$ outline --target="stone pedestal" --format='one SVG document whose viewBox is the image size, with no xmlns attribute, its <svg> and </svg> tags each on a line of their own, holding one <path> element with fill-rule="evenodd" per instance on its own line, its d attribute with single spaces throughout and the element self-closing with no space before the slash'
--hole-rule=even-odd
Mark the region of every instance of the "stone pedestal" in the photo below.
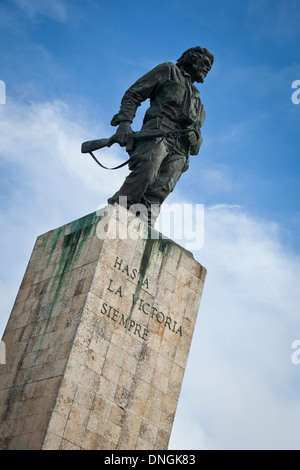
<svg viewBox="0 0 300 470">
<path fill-rule="evenodd" d="M 206 271 L 190 254 L 176 244 L 150 229 L 125 209 L 116 206 L 112 213 L 92 214 L 38 237 L 11 314 L 3 339 L 6 346 L 6 365 L 0 365 L 0 449 L 107 449 L 155 449 L 162 450 L 167 448 L 189 351 L 203 287 Z"/>
</svg>

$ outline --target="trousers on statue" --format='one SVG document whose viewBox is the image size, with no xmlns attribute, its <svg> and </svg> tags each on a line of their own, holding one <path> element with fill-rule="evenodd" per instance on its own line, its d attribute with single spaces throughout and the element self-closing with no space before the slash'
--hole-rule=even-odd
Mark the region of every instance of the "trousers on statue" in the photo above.
<svg viewBox="0 0 300 470">
<path fill-rule="evenodd" d="M 168 136 L 168 137 L 149 139 L 137 142 L 136 146 L 131 155 L 131 160 L 129 164 L 130 173 L 119 190 L 108 201 L 109 204 L 119 203 L 121 197 L 126 196 L 126 201 L 128 210 L 133 204 L 143 204 L 148 209 L 148 222 L 153 226 L 159 214 L 161 205 L 170 193 L 174 190 L 175 186 L 183 172 L 188 169 L 188 153 L 178 136 Z M 146 125 L 142 128 L 145 130 L 154 128 Z"/>
</svg>

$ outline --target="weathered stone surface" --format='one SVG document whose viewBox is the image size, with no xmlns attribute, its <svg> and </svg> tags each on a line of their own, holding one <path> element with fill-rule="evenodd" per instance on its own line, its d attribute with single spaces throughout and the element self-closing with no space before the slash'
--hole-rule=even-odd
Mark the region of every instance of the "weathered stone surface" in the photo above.
<svg viewBox="0 0 300 470">
<path fill-rule="evenodd" d="M 151 232 L 157 239 L 144 239 L 150 229 L 123 208 L 116 206 L 114 213 L 106 219 L 95 213 L 38 237 L 3 338 L 6 346 L 6 365 L 0 365 L 0 449 L 167 449 L 206 274 L 205 269 L 187 252 L 171 241 Z M 112 238 L 117 227 L 119 234 L 118 238 Z"/>
</svg>

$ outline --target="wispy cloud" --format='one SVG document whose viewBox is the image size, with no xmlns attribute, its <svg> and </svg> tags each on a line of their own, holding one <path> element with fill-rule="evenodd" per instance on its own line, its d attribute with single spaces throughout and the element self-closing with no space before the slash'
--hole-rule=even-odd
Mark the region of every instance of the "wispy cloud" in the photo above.
<svg viewBox="0 0 300 470">
<path fill-rule="evenodd" d="M 89 191 L 100 191 L 103 195 L 108 191 L 112 182 L 110 176 L 99 183 L 99 173 L 95 171 L 94 162 L 80 153 L 82 141 L 90 137 L 111 132 L 103 125 L 99 124 L 96 129 L 95 124 L 75 121 L 70 115 L 77 112 L 69 109 L 68 105 L 61 101 L 45 102 L 44 103 L 20 104 L 12 102 L 3 108 L 0 117 L 1 122 L 0 157 L 3 163 L 16 163 L 15 172 L 24 172 L 24 176 L 32 175 L 30 179 L 34 187 L 46 174 L 50 188 L 55 179 L 61 178 L 67 184 L 71 176 L 79 179 Z M 102 150 L 102 157 L 105 161 L 109 160 L 112 165 L 119 160 L 121 152 L 118 146 Z M 120 181 L 122 176 L 113 175 Z"/>
<path fill-rule="evenodd" d="M 270 36 L 278 42 L 289 42 L 294 39 L 299 34 L 300 12 L 299 0 L 249 0 L 248 7 L 248 18 L 249 24 L 259 38 Z"/>
<path fill-rule="evenodd" d="M 38 17 L 45 16 L 52 18 L 58 21 L 62 22 L 66 20 L 67 12 L 67 8 L 66 4 L 64 0 L 51 0 L 51 2 L 45 2 L 38 0 L 13 0 L 14 3 L 23 10 L 28 17 L 33 20 L 37 19 Z"/>
<path fill-rule="evenodd" d="M 300 402 L 297 391 L 299 387 L 299 369 L 291 363 L 291 342 L 298 338 L 300 329 L 299 315 L 300 303 L 300 292 L 298 280 L 300 276 L 299 256 L 287 251 L 281 239 L 281 230 L 277 224 L 253 217 L 238 207 L 220 205 L 207 209 L 205 220 L 205 244 L 203 250 L 197 253 L 197 258 L 208 269 L 208 273 L 194 338 L 171 442 L 171 448 L 201 449 L 264 449 L 299 448 L 298 425 L 300 417 Z"/>
<path fill-rule="evenodd" d="M 109 135 L 109 130 L 100 124 L 96 127 L 92 123 L 75 121 L 71 116 L 78 114 L 78 110 L 72 112 L 64 102 L 59 101 L 31 104 L 32 105 L 16 103 L 10 100 L 9 104 L 1 107 L 0 122 L 0 149 L 1 183 L 0 195 L 1 209 L 0 221 L 2 229 L 0 235 L 1 262 L 2 268 L 0 276 L 0 291 L 2 310 L 0 320 L 0 336 L 3 331 L 36 237 L 41 234 L 58 226 L 94 211 L 100 205 L 104 205 L 106 201 L 120 186 L 127 172 L 125 169 L 116 173 L 110 173 L 98 168 L 93 160 L 80 152 L 82 142 L 94 137 Z M 104 164 L 113 166 L 119 164 L 124 157 L 120 148 L 114 146 L 101 152 L 101 158 Z"/>
</svg>

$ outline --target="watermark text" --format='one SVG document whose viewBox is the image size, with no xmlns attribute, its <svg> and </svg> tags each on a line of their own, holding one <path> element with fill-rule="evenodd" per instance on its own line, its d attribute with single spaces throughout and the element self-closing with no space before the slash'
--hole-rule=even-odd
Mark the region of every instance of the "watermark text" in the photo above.
<svg viewBox="0 0 300 470">
<path fill-rule="evenodd" d="M 119 211 L 119 216 L 115 217 L 116 206 L 110 204 L 98 212 L 102 216 L 97 226 L 96 232 L 99 239 L 128 239 L 137 240 L 138 238 L 147 239 L 158 239 L 161 237 L 160 232 L 165 237 L 169 238 L 181 244 L 188 250 L 198 250 L 202 248 L 204 244 L 204 204 L 163 204 L 159 219 L 160 205 L 154 204 L 149 208 L 142 204 L 135 204 L 129 207 L 128 211 Z M 122 195 L 119 207 L 127 208 L 127 198 Z M 157 221 L 154 230 L 154 225 L 157 218 Z"/>
<path fill-rule="evenodd" d="M 291 360 L 294 365 L 299 365 L 300 363 L 300 340 L 294 340 L 291 346 L 292 349 L 295 349 L 291 357 Z"/>
<path fill-rule="evenodd" d="M 294 80 L 292 84 L 292 89 L 296 89 L 292 94 L 291 99 L 293 104 L 298 105 L 300 102 L 300 80 Z"/>
</svg>

